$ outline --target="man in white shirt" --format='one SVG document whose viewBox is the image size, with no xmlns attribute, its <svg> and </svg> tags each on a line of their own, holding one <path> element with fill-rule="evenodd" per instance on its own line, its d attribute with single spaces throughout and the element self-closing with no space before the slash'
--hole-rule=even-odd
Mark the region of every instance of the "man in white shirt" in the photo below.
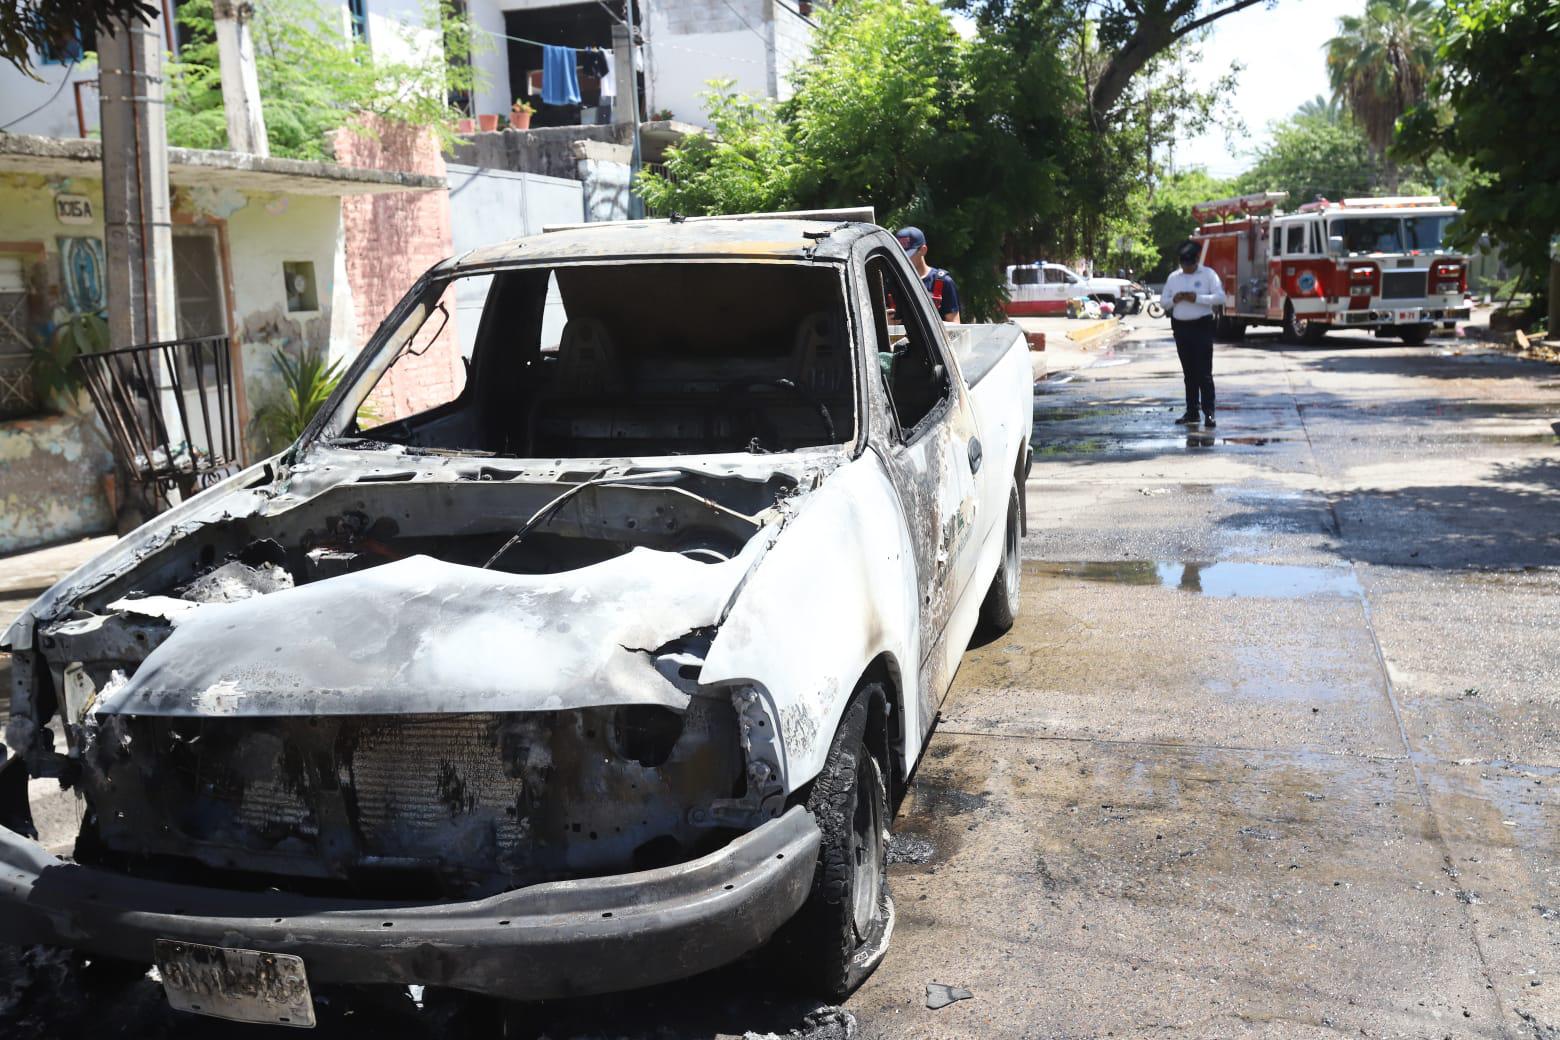
<svg viewBox="0 0 1560 1040">
<path fill-rule="evenodd" d="M 1218 273 L 1200 262 L 1201 248 L 1196 242 L 1186 241 L 1177 251 L 1181 269 L 1171 273 L 1161 293 L 1161 303 L 1171 314 L 1173 332 L 1183 373 L 1186 399 L 1186 412 L 1174 421 L 1179 425 L 1197 425 L 1201 412 L 1206 428 L 1215 428 L 1215 392 L 1212 370 L 1214 331 L 1214 308 L 1225 305 L 1225 296 Z"/>
</svg>

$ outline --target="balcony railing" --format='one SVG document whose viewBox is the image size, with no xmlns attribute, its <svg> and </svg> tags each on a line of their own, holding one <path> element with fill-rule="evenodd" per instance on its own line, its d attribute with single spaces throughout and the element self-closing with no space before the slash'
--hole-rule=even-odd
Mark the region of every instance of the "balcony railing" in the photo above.
<svg viewBox="0 0 1560 1040">
<path fill-rule="evenodd" d="M 143 488 L 149 500 L 163 507 L 188 497 L 237 470 L 241 462 L 242 445 L 237 415 L 229 336 L 219 335 L 139 345 L 79 356 L 77 362 L 96 409 L 110 435 L 118 461 Z"/>
</svg>

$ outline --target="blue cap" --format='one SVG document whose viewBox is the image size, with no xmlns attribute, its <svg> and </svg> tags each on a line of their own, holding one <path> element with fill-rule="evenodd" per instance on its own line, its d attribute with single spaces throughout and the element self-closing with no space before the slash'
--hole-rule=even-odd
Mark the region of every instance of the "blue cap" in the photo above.
<svg viewBox="0 0 1560 1040">
<path fill-rule="evenodd" d="M 913 254 L 922 247 L 926 245 L 926 237 L 919 228 L 912 226 L 906 226 L 896 231 L 896 238 L 908 254 Z"/>
</svg>

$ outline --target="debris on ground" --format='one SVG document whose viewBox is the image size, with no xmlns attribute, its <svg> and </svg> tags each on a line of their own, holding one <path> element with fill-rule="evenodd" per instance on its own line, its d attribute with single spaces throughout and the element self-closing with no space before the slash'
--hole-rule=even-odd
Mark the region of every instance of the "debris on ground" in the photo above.
<svg viewBox="0 0 1560 1040">
<path fill-rule="evenodd" d="M 742 1040 L 854 1040 L 858 1035 L 857 1021 L 852 1014 L 836 1006 L 824 1006 L 806 1015 L 799 1026 L 783 1034 L 745 1032 Z"/>
<path fill-rule="evenodd" d="M 935 854 L 936 848 L 928 839 L 914 835 L 893 834 L 890 838 L 886 859 L 889 864 L 906 863 L 919 865 L 927 863 Z"/>
<path fill-rule="evenodd" d="M 938 983 L 926 983 L 926 1005 L 928 1009 L 936 1010 L 958 1001 L 973 998 L 973 994 L 968 988 L 956 987 Z"/>
</svg>

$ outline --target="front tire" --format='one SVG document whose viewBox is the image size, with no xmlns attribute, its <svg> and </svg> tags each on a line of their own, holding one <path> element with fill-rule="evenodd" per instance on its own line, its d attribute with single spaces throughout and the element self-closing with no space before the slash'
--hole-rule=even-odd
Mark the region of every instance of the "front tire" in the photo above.
<svg viewBox="0 0 1560 1040">
<path fill-rule="evenodd" d="M 1418 346 L 1426 343 L 1433 327 L 1425 323 L 1417 325 L 1399 326 L 1397 330 L 1398 336 L 1405 345 Z"/>
<path fill-rule="evenodd" d="M 1329 328 L 1326 324 L 1311 321 L 1298 317 L 1291 303 L 1285 302 L 1284 340 L 1291 343 L 1302 343 L 1306 345 L 1316 345 L 1322 342 Z"/>
<path fill-rule="evenodd" d="M 814 781 L 805 804 L 823 833 L 812 890 L 808 900 L 779 934 L 777 946 L 787 970 L 806 991 L 835 1000 L 843 999 L 871 974 L 886 953 L 894 922 L 894 911 L 887 884 L 887 791 L 882 769 L 866 745 L 867 726 L 874 700 L 887 702 L 882 685 L 868 682 L 855 694 L 840 724 L 822 771 Z"/>
</svg>

